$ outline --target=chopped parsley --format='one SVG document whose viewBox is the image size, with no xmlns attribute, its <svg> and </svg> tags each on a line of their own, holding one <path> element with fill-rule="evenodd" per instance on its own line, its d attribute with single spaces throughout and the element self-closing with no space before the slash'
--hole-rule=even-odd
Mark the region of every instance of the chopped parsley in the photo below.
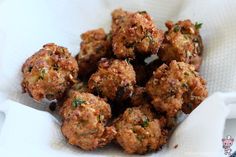
<svg viewBox="0 0 236 157">
<path fill-rule="evenodd" d="M 176 25 L 173 30 L 175 31 L 173 32 L 178 32 L 180 29 L 181 28 L 177 25 Z"/>
<path fill-rule="evenodd" d="M 127 58 L 125 60 L 128 64 L 132 64 L 130 62 L 130 60 L 131 59 Z"/>
<path fill-rule="evenodd" d="M 202 27 L 203 23 L 200 23 L 196 22 L 195 24 L 195 28 L 198 29 L 200 29 Z"/>
<path fill-rule="evenodd" d="M 143 117 L 143 123 L 140 125 L 143 127 L 147 127 L 149 124 L 149 122 L 146 116 L 144 119 Z"/>
<path fill-rule="evenodd" d="M 74 99 L 72 103 L 72 106 L 75 108 L 79 105 L 86 103 L 87 102 L 79 98 L 75 99 Z"/>
</svg>

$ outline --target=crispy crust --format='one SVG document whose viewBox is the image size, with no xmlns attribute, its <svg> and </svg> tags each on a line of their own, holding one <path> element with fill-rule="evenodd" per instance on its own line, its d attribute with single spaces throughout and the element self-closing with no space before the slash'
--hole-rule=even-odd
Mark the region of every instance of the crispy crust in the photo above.
<svg viewBox="0 0 236 157">
<path fill-rule="evenodd" d="M 61 129 L 64 136 L 68 139 L 68 143 L 79 147 L 85 150 L 93 150 L 99 147 L 102 147 L 111 142 L 111 140 L 115 137 L 116 133 L 115 128 L 111 126 L 111 127 L 106 126 L 108 119 L 111 118 L 111 110 L 109 105 L 104 100 L 89 93 L 82 93 L 74 91 L 70 96 L 65 102 L 60 110 L 60 114 L 63 118 L 63 121 Z M 77 102 L 77 105 L 74 104 Z"/>
<path fill-rule="evenodd" d="M 165 63 L 155 71 L 152 78 L 148 82 L 146 85 L 147 92 L 152 98 L 152 103 L 157 111 L 166 112 L 168 117 L 172 117 L 176 116 L 177 112 L 182 109 L 184 112 L 189 113 L 201 103 L 207 96 L 208 92 L 207 92 L 205 80 L 195 71 L 194 67 L 188 64 L 181 62 L 172 61 L 168 67 Z"/>
<path fill-rule="evenodd" d="M 168 27 L 168 31 L 165 32 L 165 37 L 162 45 L 159 52 L 159 55 L 162 61 L 166 62 L 168 64 L 173 60 L 179 61 L 187 63 L 194 65 L 196 70 L 199 70 L 201 64 L 202 58 L 201 59 L 203 49 L 203 45 L 201 37 L 199 33 L 199 28 L 195 28 L 197 27 L 189 20 L 183 20 L 185 21 L 180 21 L 175 24 L 171 21 L 167 21 L 166 24 L 167 29 Z"/>
<path fill-rule="evenodd" d="M 156 54 L 162 42 L 163 38 L 163 32 L 155 27 L 154 23 L 149 15 L 145 12 L 137 12 L 133 13 L 124 11 L 120 9 L 118 9 L 113 11 L 112 16 L 112 45 L 114 53 L 118 58 L 135 58 L 135 52 L 145 55 Z"/>
<path fill-rule="evenodd" d="M 91 76 L 88 82 L 88 86 L 91 91 L 96 93 L 111 100 L 124 100 L 128 98 L 129 98 L 133 91 L 133 87 L 136 82 L 135 77 L 135 73 L 133 68 L 131 64 L 130 64 L 126 61 L 122 60 L 114 59 L 107 60 L 109 59 L 104 59 L 100 62 L 99 66 L 98 71 Z"/>
<path fill-rule="evenodd" d="M 108 57 L 111 56 L 111 46 L 110 35 L 106 35 L 103 29 L 101 28 L 93 30 L 91 30 L 86 32 L 81 35 L 82 41 L 80 45 L 80 51 L 76 58 L 78 62 L 79 68 L 80 69 L 78 74 L 80 78 L 81 78 L 88 75 L 96 71 L 98 64 L 99 60 L 104 57 Z"/>
<path fill-rule="evenodd" d="M 127 108 L 125 112 L 114 122 L 114 126 L 115 126 L 117 130 L 117 134 L 116 139 L 117 141 L 126 152 L 130 154 L 143 154 L 148 152 L 149 151 L 153 151 L 157 150 L 166 143 L 167 139 L 167 131 L 163 130 L 161 125 L 161 121 L 155 118 L 155 114 L 151 111 L 150 106 L 146 104 L 146 105 L 141 106 L 137 107 Z"/>
<path fill-rule="evenodd" d="M 42 49 L 41 49 L 32 56 L 26 60 L 22 67 L 23 78 L 22 85 L 23 90 L 27 92 L 32 97 L 36 100 L 39 101 L 44 98 L 46 98 L 50 100 L 55 99 L 60 99 L 63 95 L 66 89 L 74 82 L 77 77 L 78 70 L 78 66 L 76 61 L 71 55 L 66 48 L 57 45 L 52 43 L 44 45 Z"/>
</svg>

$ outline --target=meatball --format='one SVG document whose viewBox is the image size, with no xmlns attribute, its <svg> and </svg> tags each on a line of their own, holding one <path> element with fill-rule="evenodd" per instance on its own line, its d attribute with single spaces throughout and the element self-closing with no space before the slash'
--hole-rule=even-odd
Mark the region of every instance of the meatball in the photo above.
<svg viewBox="0 0 236 157">
<path fill-rule="evenodd" d="M 32 56 L 26 60 L 26 61 L 23 65 L 22 69 L 23 77 L 22 86 L 24 91 L 29 93 L 35 100 L 39 101 L 44 98 L 51 100 L 56 99 L 60 99 L 64 93 L 67 88 L 74 82 L 77 77 L 78 70 L 78 66 L 76 61 L 71 55 L 66 48 L 57 45 L 52 43 L 44 45 L 42 49 L 41 49 Z"/>
<path fill-rule="evenodd" d="M 134 91 L 130 99 L 131 105 L 134 106 L 139 106 L 145 104 L 149 102 L 149 98 L 146 92 L 146 91 L 145 87 L 143 87 L 135 86 Z"/>
<path fill-rule="evenodd" d="M 156 70 L 151 78 L 146 85 L 146 89 L 148 94 L 152 97 L 152 103 L 157 110 L 157 111 L 166 112 L 168 117 L 173 117 L 182 109 L 185 113 L 189 113 L 195 108 L 206 98 L 208 94 L 205 81 L 195 70 L 193 66 L 183 62 L 178 62 L 174 60 L 168 65 L 164 64 L 157 69 Z"/>
<path fill-rule="evenodd" d="M 86 77 L 87 76 L 96 71 L 98 65 L 98 61 L 102 58 L 105 57 L 109 57 L 111 54 L 111 46 L 110 35 L 106 35 L 103 29 L 101 28 L 93 30 L 91 30 L 86 32 L 81 35 L 82 41 L 80 45 L 80 51 L 76 58 L 77 58 L 78 63 L 79 67 L 79 72 L 78 74 L 80 78 Z"/>
<path fill-rule="evenodd" d="M 202 59 L 201 58 L 203 49 L 203 45 L 201 37 L 199 33 L 199 30 L 201 26 L 201 24 L 197 23 L 195 25 L 189 20 L 183 20 L 185 21 L 180 21 L 174 25 L 172 21 L 170 21 L 166 22 L 166 27 L 167 25 L 168 30 L 165 34 L 164 40 L 160 49 L 159 54 L 160 57 L 162 61 L 166 62 L 168 64 L 173 60 L 174 60 L 187 63 L 194 65 L 196 70 L 199 70 L 201 63 Z"/>
<path fill-rule="evenodd" d="M 124 11 L 120 9 L 118 9 L 113 11 L 112 16 L 112 46 L 114 53 L 115 54 L 117 58 L 135 58 L 136 56 L 135 54 L 136 52 L 140 54 L 146 55 L 155 54 L 157 53 L 160 46 L 164 37 L 163 32 L 155 27 L 155 25 L 153 21 L 146 11 L 137 12 L 133 13 Z"/>
<path fill-rule="evenodd" d="M 129 98 L 133 91 L 133 87 L 136 82 L 135 77 L 135 73 L 133 68 L 131 64 L 128 62 L 124 60 L 113 59 L 107 60 L 109 59 L 103 59 L 100 63 L 98 69 L 98 71 L 91 76 L 88 82 L 88 87 L 91 91 L 111 100 L 124 100 L 128 98 Z"/>
<path fill-rule="evenodd" d="M 65 102 L 60 110 L 60 114 L 63 119 L 61 130 L 64 136 L 68 139 L 68 143 L 79 147 L 85 150 L 93 150 L 99 147 L 102 147 L 109 143 L 115 136 L 116 134 L 115 128 L 112 126 L 106 126 L 108 119 L 111 118 L 111 110 L 109 105 L 101 98 L 97 97 L 92 94 L 88 93 L 81 93 L 75 90 Z"/>
<path fill-rule="evenodd" d="M 116 139 L 117 141 L 126 152 L 132 154 L 136 153 L 137 154 L 143 154 L 149 151 L 153 151 L 157 150 L 166 143 L 167 139 L 167 133 L 162 127 L 162 122 L 155 118 L 155 115 L 151 110 L 150 106 L 148 104 L 141 106 L 137 107 L 127 108 L 123 114 L 114 122 L 114 125 L 117 131 Z"/>
</svg>

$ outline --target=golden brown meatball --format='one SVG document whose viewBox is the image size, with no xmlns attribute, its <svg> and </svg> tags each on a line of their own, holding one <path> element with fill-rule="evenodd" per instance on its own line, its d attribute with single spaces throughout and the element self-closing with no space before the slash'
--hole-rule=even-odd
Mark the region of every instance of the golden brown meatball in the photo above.
<svg viewBox="0 0 236 157">
<path fill-rule="evenodd" d="M 149 102 L 149 98 L 146 92 L 146 91 L 145 87 L 143 87 L 135 86 L 134 89 L 134 91 L 130 99 L 131 105 L 134 106 L 138 106 L 146 104 Z"/>
<path fill-rule="evenodd" d="M 70 144 L 77 146 L 85 150 L 92 150 L 101 147 L 105 146 L 107 144 L 115 137 L 116 133 L 115 128 L 111 126 L 111 127 L 106 126 L 107 121 L 111 116 L 111 110 L 109 105 L 104 100 L 89 93 L 82 93 L 74 91 L 70 96 L 65 102 L 60 110 L 60 113 L 63 118 L 63 121 L 61 129 L 63 134 L 68 140 Z"/>
<path fill-rule="evenodd" d="M 203 49 L 203 46 L 201 37 L 199 33 L 199 30 L 201 26 L 201 24 L 196 23 L 195 25 L 189 20 L 185 20 L 183 21 L 179 21 L 179 22 L 175 24 L 171 21 L 166 22 L 166 25 L 169 31 L 165 32 L 165 37 L 159 52 L 159 55 L 162 61 L 166 62 L 168 64 L 173 60 L 179 61 L 187 63 L 194 65 L 196 70 L 199 70 L 201 63 L 201 57 Z"/>
<path fill-rule="evenodd" d="M 133 91 L 133 87 L 136 82 L 135 77 L 135 73 L 133 68 L 131 64 L 124 60 L 113 59 L 107 60 L 109 59 L 103 59 L 100 63 L 98 69 L 98 71 L 91 76 L 88 82 L 88 86 L 90 90 L 98 94 L 111 100 L 123 100 L 127 99 L 131 95 Z"/>
<path fill-rule="evenodd" d="M 179 110 L 183 109 L 184 112 L 189 113 L 195 108 L 206 98 L 208 93 L 206 88 L 205 81 L 195 70 L 193 66 L 183 62 L 177 62 L 174 60 L 168 65 L 164 64 L 157 69 L 154 73 L 152 77 L 148 82 L 146 86 L 147 92 L 152 98 L 152 103 L 157 110 L 157 111 L 166 112 L 168 117 L 174 117 Z"/>
<path fill-rule="evenodd" d="M 114 126 L 116 127 L 117 131 L 116 139 L 117 141 L 126 152 L 132 154 L 134 153 L 139 154 L 143 154 L 149 151 L 153 151 L 157 150 L 166 143 L 167 137 L 167 133 L 166 131 L 162 129 L 162 122 L 157 119 L 154 114 L 151 110 L 149 105 L 145 105 L 137 107 L 127 108 L 123 114 L 114 122 Z"/>
<path fill-rule="evenodd" d="M 135 58 L 135 52 L 145 55 L 156 54 L 162 42 L 163 38 L 163 32 L 155 27 L 155 25 L 153 21 L 149 15 L 145 11 L 132 13 L 131 12 L 127 12 L 120 9 L 118 9 L 113 11 L 112 16 L 112 47 L 115 55 L 119 58 Z"/>
<path fill-rule="evenodd" d="M 22 68 L 23 76 L 22 86 L 24 91 L 28 92 L 35 100 L 39 101 L 44 98 L 51 100 L 56 99 L 60 99 L 65 91 L 77 77 L 78 70 L 78 66 L 76 61 L 71 55 L 66 48 L 57 45 L 52 43 L 42 46 L 44 47 L 34 54 L 34 55 L 27 59 Z"/>
<path fill-rule="evenodd" d="M 96 71 L 98 64 L 99 60 L 104 57 L 109 57 L 111 54 L 111 42 L 108 35 L 107 36 L 102 28 L 98 28 L 100 29 L 91 30 L 86 32 L 81 35 L 82 41 L 80 45 L 80 51 L 78 55 L 77 54 L 77 59 L 79 67 L 79 74 L 78 74 L 80 78 L 89 75 L 94 72 Z"/>
</svg>

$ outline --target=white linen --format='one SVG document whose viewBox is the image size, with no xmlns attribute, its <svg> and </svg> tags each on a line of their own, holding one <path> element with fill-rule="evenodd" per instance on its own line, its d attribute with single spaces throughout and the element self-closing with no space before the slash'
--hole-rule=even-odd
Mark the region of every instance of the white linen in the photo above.
<svg viewBox="0 0 236 157">
<path fill-rule="evenodd" d="M 60 147 L 56 146 L 58 150 L 44 145 L 50 141 L 46 141 L 56 137 L 55 141 L 62 138 L 60 132 L 58 132 L 58 126 L 53 117 L 48 114 L 37 111 L 21 105 L 16 102 L 41 110 L 46 110 L 47 106 L 38 104 L 25 94 L 22 94 L 20 85 L 21 79 L 21 67 L 25 60 L 41 47 L 44 43 L 53 42 L 68 47 L 74 56 L 79 50 L 80 34 L 90 29 L 102 27 L 108 32 L 110 28 L 111 20 L 110 14 L 113 9 L 121 7 L 129 11 L 145 10 L 150 13 L 158 27 L 165 30 L 164 23 L 167 19 L 175 21 L 188 18 L 194 21 L 202 22 L 203 24 L 201 31 L 205 48 L 203 56 L 203 61 L 201 73 L 207 81 L 210 96 L 216 92 L 225 92 L 236 91 L 236 72 L 235 68 L 236 58 L 236 1 L 232 0 L 177 0 L 173 1 L 163 0 L 104 0 L 100 1 L 90 0 L 83 1 L 75 0 L 42 0 L 38 1 L 34 0 L 0 0 L 0 69 L 1 73 L 0 82 L 0 92 L 4 94 L 6 98 L 14 101 L 0 101 L 4 102 L 0 107 L 7 105 L 11 106 L 9 112 L 12 112 L 18 116 L 12 114 L 10 120 L 3 123 L 3 127 L 15 132 L 7 131 L 4 135 L 7 143 L 2 142 L 0 137 L 0 155 L 7 156 L 13 155 L 14 153 L 29 156 L 44 155 L 73 156 L 82 154 L 86 155 L 85 151 L 76 150 L 64 143 L 59 142 Z M 223 134 L 225 119 L 229 113 L 229 118 L 235 118 L 235 105 L 228 105 L 224 96 L 229 94 L 216 94 L 209 98 L 186 119 L 177 129 L 170 140 L 169 149 L 165 149 L 157 154 L 168 157 L 170 153 L 174 153 L 174 156 L 215 156 L 223 153 L 221 146 L 221 139 Z M 101 155 L 124 155 L 117 149 L 109 147 L 104 149 L 87 153 L 90 155 L 97 153 Z M 236 121 L 232 120 L 227 124 L 235 125 Z M 177 150 L 171 147 L 176 144 L 178 144 Z M 32 139 L 36 138 L 36 141 L 26 140 L 27 138 Z M 32 129 L 33 135 L 27 132 Z M 232 100 L 236 100 L 233 93 L 232 96 Z M 191 153 L 184 154 L 183 151 Z M 30 136 L 22 136 L 25 134 Z M 215 152 L 211 154 L 208 152 Z M 4 119 L 7 120 L 8 116 Z"/>
</svg>

